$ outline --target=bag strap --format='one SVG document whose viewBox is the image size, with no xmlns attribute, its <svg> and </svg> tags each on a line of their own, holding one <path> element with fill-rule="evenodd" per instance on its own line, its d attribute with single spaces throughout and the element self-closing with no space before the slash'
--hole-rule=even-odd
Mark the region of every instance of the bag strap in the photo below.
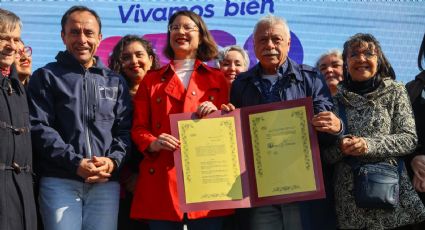
<svg viewBox="0 0 425 230">
<path fill-rule="evenodd" d="M 344 134 L 345 135 L 348 131 L 348 125 L 345 107 L 345 105 L 344 105 L 337 100 L 336 100 L 338 105 L 339 113 L 339 115 L 345 127 Z M 352 169 L 355 169 L 359 167 L 364 164 L 354 157 L 352 156 L 350 156 L 345 158 L 345 162 L 350 165 Z M 403 169 L 404 162 L 401 158 L 397 157 L 396 160 L 398 173 L 400 176 Z"/>
</svg>

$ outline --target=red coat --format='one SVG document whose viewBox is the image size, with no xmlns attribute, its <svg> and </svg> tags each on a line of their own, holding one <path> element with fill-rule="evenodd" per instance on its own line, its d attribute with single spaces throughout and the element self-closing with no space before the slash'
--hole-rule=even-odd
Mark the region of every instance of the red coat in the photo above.
<svg viewBox="0 0 425 230">
<path fill-rule="evenodd" d="M 218 109 L 223 104 L 228 103 L 228 86 L 222 73 L 218 70 L 207 66 L 197 59 L 194 65 L 194 71 L 191 77 L 187 91 L 175 72 L 172 63 L 158 70 L 149 71 L 141 83 L 134 99 L 134 118 L 131 134 L 134 142 L 140 152 L 145 152 L 152 141 L 156 140 L 161 133 L 171 133 L 170 127 L 169 114 L 188 112 L 195 112 L 200 104 L 205 101 L 212 101 Z M 140 219 L 179 221 L 183 220 L 183 214 L 179 207 L 173 153 L 169 151 L 162 151 L 154 155 L 146 155 L 139 167 L 140 172 L 133 200 L 131 211 L 131 218 Z M 234 210 L 214 210 L 210 211 L 201 211 L 188 213 L 188 219 L 222 216 L 232 214 Z"/>
</svg>

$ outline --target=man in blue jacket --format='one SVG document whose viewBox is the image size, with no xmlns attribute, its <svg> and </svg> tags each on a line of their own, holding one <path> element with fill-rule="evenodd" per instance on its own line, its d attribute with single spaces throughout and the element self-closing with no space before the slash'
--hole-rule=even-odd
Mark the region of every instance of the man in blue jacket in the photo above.
<svg viewBox="0 0 425 230">
<path fill-rule="evenodd" d="M 38 157 L 40 180 L 40 210 L 45 229 L 90 229 L 115 230 L 117 225 L 117 217 L 120 187 L 117 181 L 117 170 L 130 146 L 131 111 L 131 102 L 125 80 L 104 66 L 98 57 L 94 56 L 101 40 L 101 21 L 96 12 L 83 6 L 73 6 L 63 15 L 61 23 L 62 27 L 61 36 L 67 51 L 59 52 L 56 58 L 56 62 L 50 63 L 34 72 L 33 77 L 29 83 L 31 130 L 35 150 Z"/>
<path fill-rule="evenodd" d="M 341 121 L 331 111 L 333 107 L 329 91 L 323 79 L 318 76 L 316 71 L 312 67 L 305 65 L 300 65 L 296 63 L 288 57 L 291 39 L 289 29 L 284 19 L 270 15 L 260 19 L 257 23 L 254 29 L 254 50 L 259 63 L 245 73 L 240 74 L 232 84 L 230 101 L 236 107 L 243 107 L 282 101 L 293 100 L 308 97 L 312 97 L 315 116 L 312 121 L 312 124 L 319 133 L 319 140 L 324 144 L 329 144 L 336 140 L 342 129 Z M 310 229 L 309 225 L 311 220 L 308 213 L 301 211 L 302 207 L 297 203 L 292 204 L 264 206 L 247 210 L 237 210 L 244 215 L 249 215 L 249 225 L 240 229 L 270 230 L 283 229 L 287 230 L 298 229 Z M 312 226 L 311 229 L 325 229 L 318 226 Z M 248 223 L 244 219 L 243 223 Z"/>
</svg>

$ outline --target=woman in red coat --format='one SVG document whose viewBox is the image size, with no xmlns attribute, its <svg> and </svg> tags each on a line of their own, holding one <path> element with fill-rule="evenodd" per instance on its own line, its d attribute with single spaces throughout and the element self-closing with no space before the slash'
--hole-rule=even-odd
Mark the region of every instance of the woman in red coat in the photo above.
<svg viewBox="0 0 425 230">
<path fill-rule="evenodd" d="M 184 213 L 179 208 L 173 152 L 180 144 L 179 140 L 170 134 L 169 114 L 188 112 L 196 112 L 202 117 L 214 111 L 223 104 L 228 104 L 228 86 L 222 73 L 218 70 L 207 66 L 203 62 L 210 60 L 216 56 L 218 52 L 214 41 L 205 24 L 198 15 L 190 11 L 179 11 L 171 16 L 168 23 L 167 44 L 164 52 L 171 62 L 158 70 L 149 71 L 143 80 L 134 99 L 135 111 L 132 132 L 132 138 L 138 150 L 144 153 L 145 157 L 139 166 L 140 172 L 133 201 L 131 213 L 132 218 L 147 220 L 152 230 L 183 229 L 183 224 L 187 224 L 188 229 L 221 229 L 222 216 L 231 214 L 234 210 L 212 210 Z"/>
</svg>

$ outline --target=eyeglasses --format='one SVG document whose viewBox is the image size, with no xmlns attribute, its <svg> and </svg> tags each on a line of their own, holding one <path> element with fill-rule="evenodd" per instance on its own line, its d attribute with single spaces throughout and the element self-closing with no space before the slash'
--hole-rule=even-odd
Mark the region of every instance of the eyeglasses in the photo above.
<svg viewBox="0 0 425 230">
<path fill-rule="evenodd" d="M 185 33 L 188 33 L 193 31 L 197 31 L 198 27 L 196 25 L 192 24 L 186 24 L 182 25 L 170 25 L 168 29 L 169 29 L 170 32 L 176 32 L 180 31 L 181 27 Z"/>
<path fill-rule="evenodd" d="M 32 56 L 32 48 L 30 46 L 26 46 L 22 49 L 19 49 L 18 52 L 19 56 L 23 56 L 30 57 Z"/>
<path fill-rule="evenodd" d="M 370 60 L 376 57 L 378 55 L 372 51 L 367 50 L 363 52 L 360 52 L 352 51 L 350 55 L 349 56 L 350 58 L 355 60 L 359 60 L 362 55 L 365 59 Z"/>
</svg>

